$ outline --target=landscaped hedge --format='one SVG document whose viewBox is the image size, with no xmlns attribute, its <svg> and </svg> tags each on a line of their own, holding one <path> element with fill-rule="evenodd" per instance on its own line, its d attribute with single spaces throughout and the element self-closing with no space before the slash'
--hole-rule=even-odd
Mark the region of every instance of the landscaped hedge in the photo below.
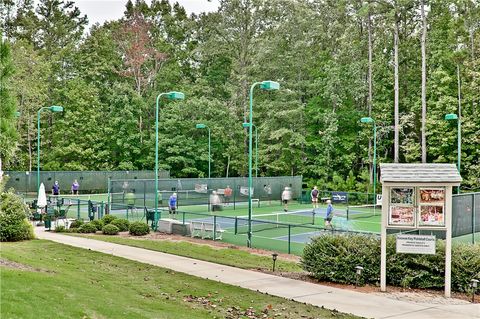
<svg viewBox="0 0 480 319">
<path fill-rule="evenodd" d="M 378 284 L 380 279 L 380 239 L 361 235 L 349 235 L 347 236 L 320 236 L 314 239 L 305 247 L 302 259 L 302 267 L 316 278 L 320 280 L 351 284 L 355 283 L 355 269 L 356 265 L 364 267 L 360 283 Z M 416 288 L 424 288 L 443 289 L 444 283 L 445 245 L 443 240 L 437 240 L 437 254 L 433 255 L 407 254 L 396 254 L 395 247 L 395 236 L 389 236 L 387 242 L 387 284 L 397 286 Z M 480 279 L 480 245 L 464 245 L 454 245 L 452 251 L 452 289 L 456 291 L 467 291 L 471 278 Z"/>
<path fill-rule="evenodd" d="M 27 215 L 26 206 L 23 204 L 22 199 L 11 190 L 3 192 L 3 182 L 0 186 L 0 241 L 16 241 L 32 239 L 34 238 L 33 228 L 27 219 Z"/>
<path fill-rule="evenodd" d="M 78 228 L 82 225 L 84 224 L 83 220 L 77 219 L 73 221 L 70 225 L 70 229 Z"/>
<path fill-rule="evenodd" d="M 90 221 L 91 224 L 95 225 L 96 229 L 99 231 L 103 230 L 104 224 L 103 220 L 97 220 L 99 219 Z"/>
<path fill-rule="evenodd" d="M 114 219 L 110 224 L 114 225 L 118 228 L 120 232 L 128 231 L 129 230 L 130 222 L 126 219 Z"/>
<path fill-rule="evenodd" d="M 97 229 L 96 225 L 95 225 L 91 223 L 85 223 L 78 228 L 78 232 L 81 233 L 96 233 Z"/>
<path fill-rule="evenodd" d="M 120 229 L 116 226 L 112 224 L 108 224 L 104 226 L 102 230 L 103 234 L 110 235 L 114 235 L 118 234 L 119 230 Z"/>
<path fill-rule="evenodd" d="M 150 228 L 149 227 L 146 223 L 140 222 L 137 221 L 130 224 L 129 231 L 130 234 L 133 235 L 138 236 L 142 236 L 147 234 L 150 232 Z"/>
<path fill-rule="evenodd" d="M 117 217 L 109 214 L 107 214 L 103 216 L 102 220 L 104 224 L 105 225 L 110 224 L 113 220 L 117 219 Z"/>
</svg>

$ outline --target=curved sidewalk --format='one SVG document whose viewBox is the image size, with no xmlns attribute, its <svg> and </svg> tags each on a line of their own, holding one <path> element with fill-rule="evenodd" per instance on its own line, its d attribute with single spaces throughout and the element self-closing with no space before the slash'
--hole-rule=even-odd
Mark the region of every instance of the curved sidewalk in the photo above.
<svg viewBox="0 0 480 319">
<path fill-rule="evenodd" d="M 369 318 L 388 318 L 429 319 L 446 318 L 453 319 L 480 318 L 480 304 L 445 305 L 410 302 L 398 300 L 375 294 L 368 294 L 280 277 L 276 276 L 198 260 L 149 250 L 90 239 L 47 232 L 37 227 L 35 231 L 37 238 L 45 239 L 72 246 L 96 251 L 165 268 L 203 278 L 238 286 L 252 290 L 311 304 L 329 309 L 335 309 L 339 311 Z"/>
</svg>

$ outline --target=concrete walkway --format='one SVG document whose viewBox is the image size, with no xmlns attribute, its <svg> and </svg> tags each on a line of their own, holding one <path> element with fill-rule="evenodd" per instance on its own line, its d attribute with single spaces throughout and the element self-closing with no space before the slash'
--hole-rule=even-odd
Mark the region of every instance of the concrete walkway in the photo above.
<svg viewBox="0 0 480 319">
<path fill-rule="evenodd" d="M 266 293 L 273 295 L 328 308 L 369 318 L 399 318 L 417 319 L 444 318 L 453 319 L 480 318 L 480 305 L 467 303 L 461 304 L 430 304 L 399 300 L 376 294 L 368 294 L 290 279 L 276 276 L 198 260 L 144 249 L 84 238 L 76 237 L 43 231 L 42 227 L 36 227 L 35 231 L 38 238 L 113 255 L 140 262 L 170 269 L 195 276 Z"/>
</svg>

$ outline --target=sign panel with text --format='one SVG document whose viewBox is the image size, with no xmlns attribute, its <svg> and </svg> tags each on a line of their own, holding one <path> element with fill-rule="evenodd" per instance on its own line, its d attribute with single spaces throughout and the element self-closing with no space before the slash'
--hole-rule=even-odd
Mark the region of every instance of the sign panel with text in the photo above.
<svg viewBox="0 0 480 319">
<path fill-rule="evenodd" d="M 396 253 L 421 254 L 436 254 L 436 236 L 415 235 L 399 234 L 396 237 Z"/>
</svg>

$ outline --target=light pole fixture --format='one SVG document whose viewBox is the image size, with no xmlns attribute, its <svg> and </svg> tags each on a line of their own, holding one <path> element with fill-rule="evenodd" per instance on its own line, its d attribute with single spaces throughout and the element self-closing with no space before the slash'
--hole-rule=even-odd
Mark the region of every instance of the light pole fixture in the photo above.
<svg viewBox="0 0 480 319">
<path fill-rule="evenodd" d="M 457 120 L 457 169 L 460 174 L 461 162 L 461 121 L 457 115 L 457 114 L 450 113 L 445 115 L 445 120 L 449 121 L 456 120 Z M 459 195 L 460 191 L 460 185 L 457 189 L 457 192 Z"/>
<path fill-rule="evenodd" d="M 280 87 L 279 83 L 274 81 L 264 81 L 262 82 L 256 82 L 251 85 L 249 97 L 250 106 L 249 113 L 249 122 L 251 125 L 249 125 L 249 149 L 248 172 L 248 233 L 247 246 L 251 248 L 252 230 L 252 225 L 251 221 L 252 213 L 252 150 L 252 138 L 253 118 L 253 94 L 255 86 L 259 85 L 261 89 L 269 91 L 274 90 L 278 90 Z"/>
<path fill-rule="evenodd" d="M 374 198 L 373 200 L 374 210 L 376 206 L 376 152 L 376 133 L 377 129 L 376 127 L 376 123 L 374 119 L 370 117 L 362 117 L 360 121 L 367 124 L 373 123 L 373 138 L 374 142 L 373 163 L 373 192 Z"/>
<path fill-rule="evenodd" d="M 471 283 L 470 285 L 472 289 L 472 303 L 476 302 L 475 301 L 475 297 L 476 289 L 477 289 L 479 280 L 475 279 L 471 279 Z"/>
<path fill-rule="evenodd" d="M 255 177 L 258 177 L 258 132 L 257 128 L 255 124 L 253 124 L 253 128 L 255 129 Z M 247 122 L 246 122 L 242 124 L 243 128 L 248 128 L 250 124 Z"/>
<path fill-rule="evenodd" d="M 272 272 L 275 272 L 275 268 L 276 262 L 278 255 L 277 253 L 273 253 L 272 256 L 273 263 L 272 268 Z"/>
<path fill-rule="evenodd" d="M 155 213 L 153 229 L 157 231 L 159 217 L 158 206 L 158 151 L 159 147 L 158 142 L 159 118 L 159 103 L 162 96 L 169 100 L 182 100 L 185 98 L 184 93 L 175 91 L 170 91 L 172 92 L 161 93 L 157 96 L 156 100 L 155 121 Z"/>
<path fill-rule="evenodd" d="M 37 194 L 40 187 L 40 147 L 41 143 L 40 130 L 40 120 L 41 112 L 44 110 L 48 110 L 52 112 L 63 112 L 63 107 L 61 106 L 50 106 L 48 107 L 42 107 L 38 110 L 37 115 Z"/>
<path fill-rule="evenodd" d="M 211 174 L 211 133 L 210 129 L 207 125 L 199 123 L 200 124 L 196 124 L 196 129 L 205 129 L 205 127 L 208 131 L 208 177 L 210 180 Z"/>
<path fill-rule="evenodd" d="M 357 266 L 355 267 L 356 271 L 356 279 L 355 288 L 357 288 L 359 281 L 360 275 L 361 277 L 362 271 L 365 269 L 361 266 Z"/>
</svg>

